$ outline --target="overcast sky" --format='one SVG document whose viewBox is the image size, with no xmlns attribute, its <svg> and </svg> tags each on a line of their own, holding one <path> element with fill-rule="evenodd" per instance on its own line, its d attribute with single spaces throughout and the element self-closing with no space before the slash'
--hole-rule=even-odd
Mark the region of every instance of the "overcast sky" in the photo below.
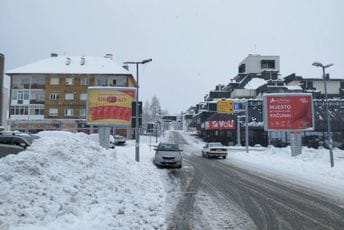
<svg viewBox="0 0 344 230">
<path fill-rule="evenodd" d="M 0 52 L 5 55 L 5 71 L 49 57 L 52 52 L 69 55 L 102 56 L 106 53 L 113 53 L 115 61 L 120 64 L 125 61 L 138 61 L 152 57 L 152 62 L 140 67 L 140 99 L 144 101 L 155 96 L 159 98 L 162 108 L 167 110 L 172 114 L 178 113 L 203 100 L 204 95 L 218 84 L 227 84 L 237 73 L 238 64 L 249 54 L 280 55 L 282 77 L 294 73 L 304 76 L 320 77 L 321 70 L 312 66 L 312 61 L 335 64 L 328 71 L 334 77 L 344 77 L 344 0 L 286 0 L 282 1 L 274 0 L 169 0 L 35 0 L 0 0 Z M 135 74 L 135 67 L 130 70 Z"/>
</svg>

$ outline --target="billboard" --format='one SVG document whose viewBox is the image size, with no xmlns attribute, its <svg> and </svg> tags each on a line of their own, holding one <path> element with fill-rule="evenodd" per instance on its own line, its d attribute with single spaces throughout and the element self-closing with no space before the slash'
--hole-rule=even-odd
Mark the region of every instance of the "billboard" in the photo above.
<svg viewBox="0 0 344 230">
<path fill-rule="evenodd" d="M 264 110 L 263 108 L 264 116 L 264 129 L 268 131 L 309 131 L 314 129 L 313 99 L 311 94 L 300 93 L 298 94 L 270 94 L 264 95 L 263 100 Z"/>
<path fill-rule="evenodd" d="M 205 122 L 205 129 L 208 130 L 235 130 L 236 128 L 236 122 L 233 120 L 210 120 Z"/>
<path fill-rule="evenodd" d="M 135 99 L 136 88 L 127 87 L 89 87 L 88 90 L 87 113 L 87 123 L 90 125 L 108 125 L 125 128 L 130 127 L 131 122 L 132 108 L 132 103 Z"/>
<path fill-rule="evenodd" d="M 220 113 L 233 113 L 233 108 L 234 104 L 232 100 L 221 100 L 217 102 L 217 112 Z"/>
</svg>

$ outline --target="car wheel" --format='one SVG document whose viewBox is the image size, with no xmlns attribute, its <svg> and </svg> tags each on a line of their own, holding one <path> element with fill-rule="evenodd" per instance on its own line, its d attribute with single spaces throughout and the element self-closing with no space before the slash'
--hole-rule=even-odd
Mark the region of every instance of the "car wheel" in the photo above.
<svg viewBox="0 0 344 230">
<path fill-rule="evenodd" d="M 226 159 L 226 155 L 222 157 L 224 158 L 222 159 Z"/>
</svg>

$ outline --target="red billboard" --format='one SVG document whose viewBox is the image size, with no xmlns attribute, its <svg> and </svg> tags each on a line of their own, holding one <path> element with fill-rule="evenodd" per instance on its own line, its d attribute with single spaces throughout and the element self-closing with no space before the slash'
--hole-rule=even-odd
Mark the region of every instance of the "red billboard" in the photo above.
<svg viewBox="0 0 344 230">
<path fill-rule="evenodd" d="M 313 108 L 313 102 L 311 94 L 269 94 L 264 96 L 264 129 L 270 131 L 275 131 L 312 130 L 314 129 Z"/>
<path fill-rule="evenodd" d="M 209 120 L 211 121 L 207 121 L 205 127 L 208 130 L 232 130 L 236 129 L 236 122 L 233 120 Z"/>
</svg>

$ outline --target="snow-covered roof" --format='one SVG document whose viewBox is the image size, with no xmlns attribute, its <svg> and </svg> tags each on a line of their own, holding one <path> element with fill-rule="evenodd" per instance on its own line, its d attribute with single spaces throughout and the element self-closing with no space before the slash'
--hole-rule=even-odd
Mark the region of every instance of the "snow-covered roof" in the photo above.
<svg viewBox="0 0 344 230">
<path fill-rule="evenodd" d="M 285 85 L 285 87 L 289 90 L 302 90 L 302 87 L 298 85 Z"/>
<path fill-rule="evenodd" d="M 130 72 L 114 62 L 111 58 L 103 57 L 79 56 L 69 56 L 57 55 L 59 56 L 49 58 L 30 64 L 14 69 L 7 71 L 7 75 L 16 74 L 108 74 L 131 75 Z"/>
<path fill-rule="evenodd" d="M 266 80 L 259 78 L 252 78 L 245 86 L 244 88 L 247 89 L 256 89 L 263 85 L 267 83 Z"/>
</svg>

